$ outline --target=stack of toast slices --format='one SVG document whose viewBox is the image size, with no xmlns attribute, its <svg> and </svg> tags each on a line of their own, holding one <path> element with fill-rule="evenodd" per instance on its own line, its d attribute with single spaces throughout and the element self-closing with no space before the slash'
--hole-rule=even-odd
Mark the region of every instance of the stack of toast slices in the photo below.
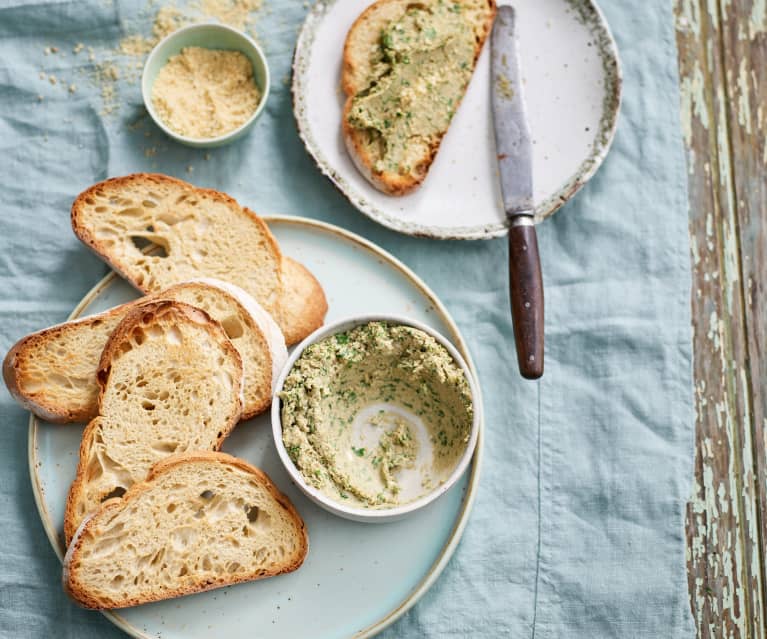
<svg viewBox="0 0 767 639">
<path fill-rule="evenodd" d="M 270 405 L 274 384 L 287 359 L 287 346 L 298 342 L 322 324 L 328 306 L 321 285 L 305 267 L 283 255 L 262 219 L 226 195 L 159 174 L 136 174 L 99 183 L 77 196 L 71 212 L 74 234 L 146 296 L 104 312 L 27 335 L 11 348 L 3 364 L 4 381 L 17 401 L 44 420 L 57 423 L 85 422 L 75 480 L 70 488 L 65 510 L 64 535 L 67 548 L 63 578 L 65 590 L 83 606 L 101 609 L 125 607 L 293 571 L 302 564 L 309 546 L 303 519 L 262 471 L 219 450 L 238 421 L 263 413 Z"/>
</svg>

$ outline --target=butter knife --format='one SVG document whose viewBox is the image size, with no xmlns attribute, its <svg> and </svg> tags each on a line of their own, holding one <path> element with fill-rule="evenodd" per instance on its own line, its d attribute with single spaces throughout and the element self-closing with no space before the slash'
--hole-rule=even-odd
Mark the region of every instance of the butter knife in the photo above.
<svg viewBox="0 0 767 639">
<path fill-rule="evenodd" d="M 536 379 L 542 377 L 544 366 L 544 297 L 540 262 L 534 218 L 532 161 L 532 147 L 522 90 L 515 33 L 516 19 L 512 6 L 499 6 L 491 37 L 491 95 L 500 183 L 504 209 L 509 222 L 509 266 L 511 310 L 519 369 L 522 376 L 528 379 Z"/>
</svg>

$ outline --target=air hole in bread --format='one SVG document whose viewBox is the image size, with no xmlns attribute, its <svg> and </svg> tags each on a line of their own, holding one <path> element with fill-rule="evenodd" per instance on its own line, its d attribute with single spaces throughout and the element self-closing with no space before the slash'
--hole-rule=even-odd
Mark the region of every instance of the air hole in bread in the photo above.
<svg viewBox="0 0 767 639">
<path fill-rule="evenodd" d="M 142 345 L 146 340 L 146 335 L 141 328 L 136 328 L 132 334 L 132 338 L 136 345 Z"/>
<path fill-rule="evenodd" d="M 146 208 L 155 208 L 157 205 L 157 203 L 151 200 L 144 200 L 142 201 L 142 205 Z"/>
<path fill-rule="evenodd" d="M 176 509 L 176 504 L 171 502 L 171 503 L 168 504 L 166 508 L 166 512 L 171 513 L 175 511 Z"/>
<path fill-rule="evenodd" d="M 170 327 L 166 333 L 166 339 L 170 344 L 179 345 L 183 342 L 181 330 L 175 325 Z"/>
<path fill-rule="evenodd" d="M 231 339 L 236 339 L 240 337 L 244 334 L 244 329 L 239 319 L 235 316 L 231 316 L 221 321 L 222 326 L 227 335 Z"/>
<path fill-rule="evenodd" d="M 161 560 L 163 557 L 165 552 L 165 548 L 160 548 L 151 560 L 150 565 L 154 566 L 158 564 Z"/>
<path fill-rule="evenodd" d="M 125 494 L 126 490 L 125 488 L 118 486 L 101 498 L 101 503 L 109 499 L 122 497 Z"/>
<path fill-rule="evenodd" d="M 258 518 L 260 510 L 257 506 L 247 506 L 246 511 L 247 517 L 249 522 L 255 522 Z"/>
<path fill-rule="evenodd" d="M 204 490 L 200 495 L 200 497 L 206 500 L 211 500 L 214 496 L 216 494 L 209 490 Z"/>
<path fill-rule="evenodd" d="M 150 446 L 153 450 L 164 455 L 172 454 L 174 452 L 179 448 L 180 444 L 177 442 L 158 442 Z"/>
<path fill-rule="evenodd" d="M 140 208 L 133 206 L 128 208 L 125 208 L 117 212 L 117 215 L 129 217 L 139 217 L 144 215 L 144 211 Z M 126 204 L 131 204 L 130 200 L 121 200 L 121 203 Z"/>
<path fill-rule="evenodd" d="M 145 400 L 143 400 L 141 404 L 142 408 L 147 411 L 153 411 L 155 408 L 155 404 L 149 401 Z"/>
</svg>

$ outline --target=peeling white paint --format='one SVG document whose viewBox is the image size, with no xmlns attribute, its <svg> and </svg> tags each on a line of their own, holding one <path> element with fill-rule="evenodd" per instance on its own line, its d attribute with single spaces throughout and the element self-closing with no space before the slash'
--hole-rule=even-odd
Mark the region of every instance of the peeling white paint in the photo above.
<svg viewBox="0 0 767 639">
<path fill-rule="evenodd" d="M 767 31 L 767 0 L 753 0 L 751 12 L 749 20 L 749 35 L 752 40 L 759 34 Z"/>
</svg>

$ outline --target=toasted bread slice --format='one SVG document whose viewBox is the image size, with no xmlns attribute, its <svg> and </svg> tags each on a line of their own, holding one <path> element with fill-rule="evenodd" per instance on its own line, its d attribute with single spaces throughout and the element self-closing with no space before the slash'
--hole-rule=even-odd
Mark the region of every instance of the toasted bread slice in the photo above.
<svg viewBox="0 0 767 639">
<path fill-rule="evenodd" d="M 342 88 L 347 97 L 343 112 L 342 125 L 343 137 L 351 157 L 362 174 L 379 190 L 392 195 L 405 195 L 423 182 L 434 159 L 454 113 L 459 106 L 484 43 L 491 29 L 496 10 L 495 0 L 458 0 L 449 3 L 438 0 L 378 0 L 364 11 L 354 23 L 348 33 L 343 52 Z M 370 105 L 380 97 L 395 108 L 390 118 L 373 118 Z M 414 69 L 412 81 L 401 76 L 400 69 Z M 432 31 L 429 20 L 436 20 L 445 29 Z M 414 32 L 398 39 L 402 24 Z M 419 64 L 430 65 L 427 72 L 416 69 Z M 420 38 L 419 50 L 409 48 Z M 455 69 L 447 67 L 454 62 L 460 65 Z M 441 99 L 448 93 L 450 100 Z M 422 127 L 415 125 L 420 119 Z"/>
<path fill-rule="evenodd" d="M 144 482 L 133 485 L 123 498 L 111 500 L 81 525 L 67 551 L 64 562 L 63 587 L 76 601 L 87 608 L 104 609 L 127 607 L 290 572 L 300 567 L 307 553 L 308 541 L 304 523 L 290 502 L 263 472 L 241 460 L 223 453 L 193 452 L 169 457 L 155 465 Z"/>
<path fill-rule="evenodd" d="M 202 277 L 213 277 L 238 285 L 255 298 L 282 326 L 279 307 L 282 294 L 281 254 L 276 241 L 263 220 L 228 196 L 217 191 L 197 188 L 190 184 L 161 174 L 134 174 L 104 181 L 89 188 L 78 196 L 72 205 L 71 220 L 75 234 L 118 272 L 145 294 L 157 293 L 179 282 Z M 146 252 L 153 245 L 159 250 Z"/>
<path fill-rule="evenodd" d="M 69 540 L 84 517 L 98 508 L 105 499 L 122 494 L 134 483 L 142 481 L 153 464 L 171 454 L 193 450 L 217 450 L 241 416 L 243 370 L 240 357 L 221 326 L 201 310 L 180 302 L 161 300 L 144 303 L 130 311 L 118 325 L 105 345 L 97 373 L 99 387 L 98 416 L 90 422 L 83 433 L 76 476 L 67 499 L 64 526 L 65 538 Z"/>
<path fill-rule="evenodd" d="M 178 284 L 153 297 L 143 298 L 95 315 L 49 328 L 22 338 L 8 353 L 3 364 L 3 376 L 12 395 L 26 408 L 47 421 L 62 423 L 88 421 L 97 415 L 98 386 L 96 374 L 101 354 L 110 335 L 122 319 L 138 305 L 155 298 L 170 299 L 186 302 L 205 311 L 221 324 L 242 358 L 244 370 L 244 402 L 242 419 L 249 419 L 267 408 L 271 402 L 272 385 L 288 358 L 284 338 L 275 322 L 252 297 L 238 287 L 212 278 Z"/>
</svg>

